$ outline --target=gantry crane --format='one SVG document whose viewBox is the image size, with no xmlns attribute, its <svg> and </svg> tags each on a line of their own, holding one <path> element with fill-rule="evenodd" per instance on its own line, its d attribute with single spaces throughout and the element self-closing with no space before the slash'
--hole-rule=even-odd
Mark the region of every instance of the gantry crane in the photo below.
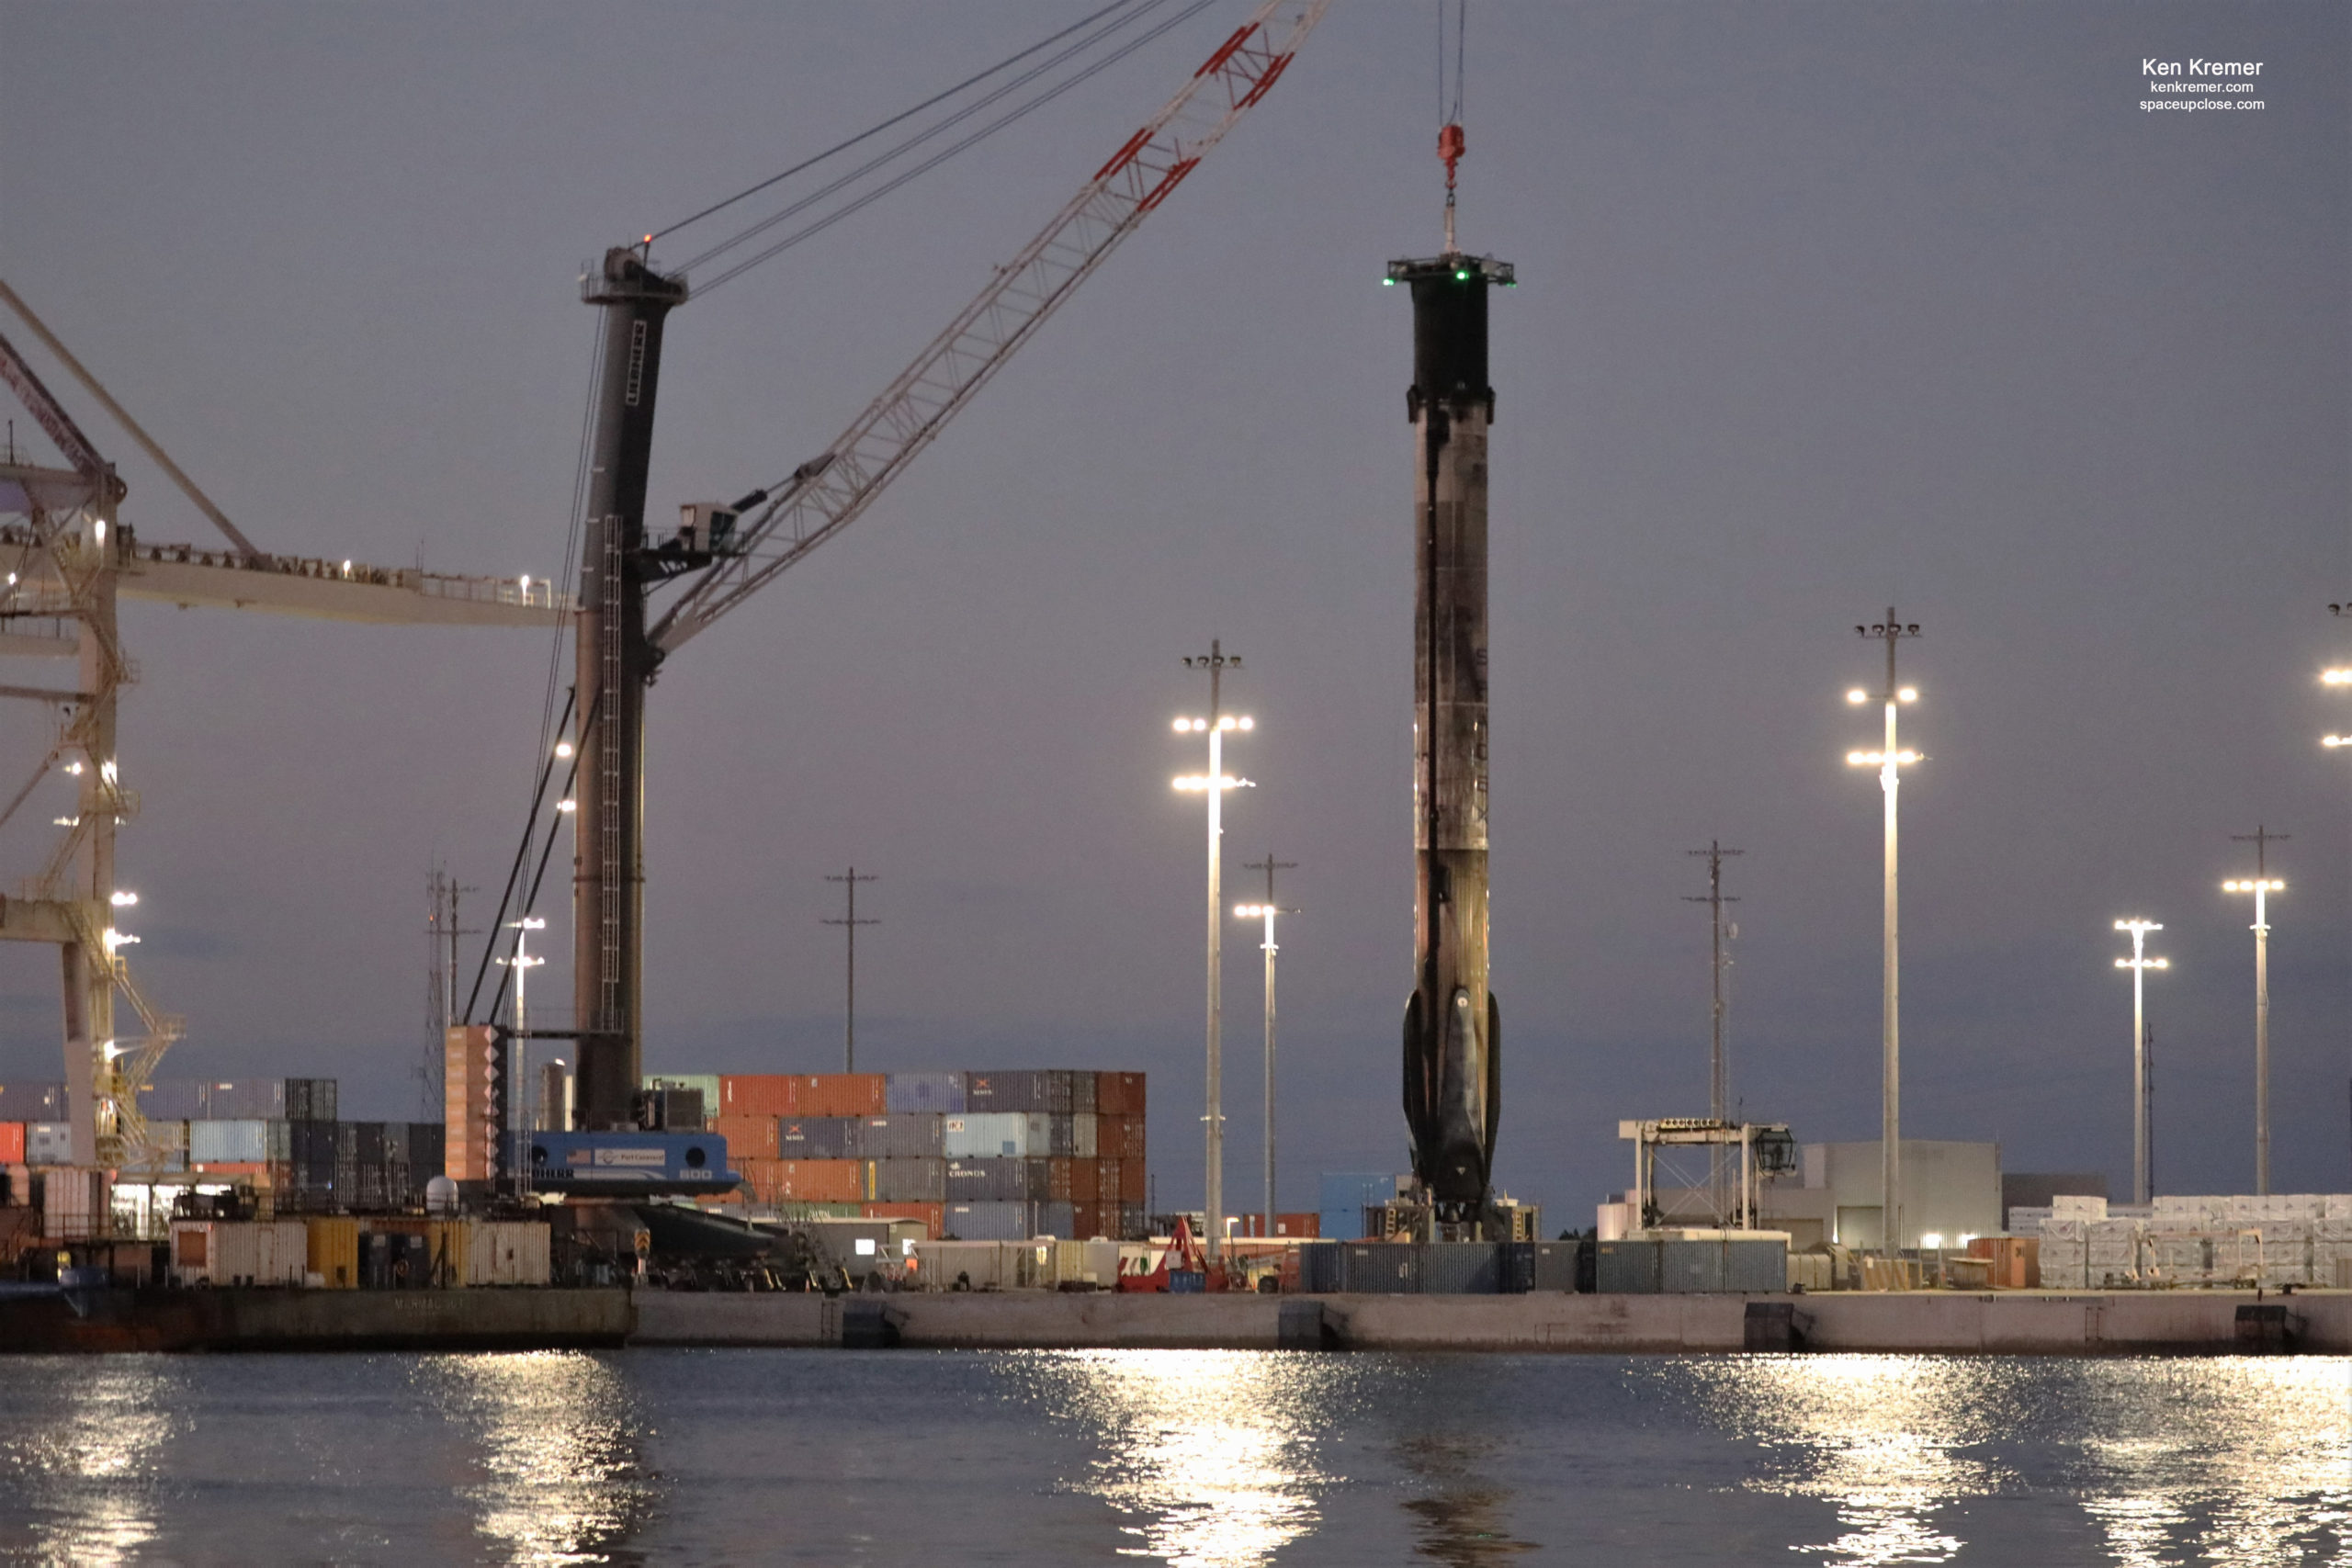
<svg viewBox="0 0 2352 1568">
<path fill-rule="evenodd" d="M 223 534 L 227 546 L 142 545 L 117 515 L 127 487 L 7 337 L 0 334 L 0 376 L 67 462 L 63 469 L 22 460 L 13 446 L 0 458 L 0 516 L 23 519 L 0 525 L 0 657 L 75 660 L 77 678 L 69 685 L 0 684 L 0 696 L 51 705 L 60 716 L 55 742 L 0 815 L 5 825 L 55 768 L 77 779 L 76 806 L 42 870 L 0 903 L 0 939 L 48 942 L 61 951 L 65 1076 L 74 1165 L 151 1168 L 172 1151 L 140 1112 L 137 1095 L 184 1027 L 178 1017 L 158 1011 L 134 982 L 122 949 L 135 940 L 118 929 L 118 912 L 136 898 L 116 886 L 115 831 L 138 811 L 138 794 L 123 785 L 116 745 L 119 695 L 137 675 L 119 641 L 116 601 L 128 597 L 372 623 L 530 626 L 553 626 L 571 609 L 568 593 L 527 579 L 465 578 L 266 554 L 239 531 L 4 282 L 1 301 L 176 482 Z M 117 994 L 138 1015 L 140 1033 L 117 1033 Z"/>
<path fill-rule="evenodd" d="M 1125 237 L 1156 209 L 1283 74 L 1330 0 L 1266 0 L 1081 186 L 1076 195 L 831 445 L 787 476 L 733 502 L 687 505 L 676 537 L 650 543 L 643 514 L 666 315 L 689 299 L 688 278 L 656 268 L 647 242 L 608 251 L 582 293 L 605 314 L 575 641 L 574 1027 L 580 1127 L 595 1131 L 629 1125 L 640 1076 L 645 694 L 661 662 L 854 520 Z M 650 619 L 650 594 L 674 579 L 684 590 Z"/>
</svg>

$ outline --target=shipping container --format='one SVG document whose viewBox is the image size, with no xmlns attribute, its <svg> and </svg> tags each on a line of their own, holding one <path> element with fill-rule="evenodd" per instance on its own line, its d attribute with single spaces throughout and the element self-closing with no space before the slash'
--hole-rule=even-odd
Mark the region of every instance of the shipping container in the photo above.
<svg viewBox="0 0 2352 1568">
<path fill-rule="evenodd" d="M 202 1080 L 172 1079 L 152 1082 L 139 1092 L 139 1104 L 141 1115 L 151 1120 L 187 1121 L 207 1118 L 206 1085 Z"/>
<path fill-rule="evenodd" d="M 862 1202 L 867 1200 L 865 1163 L 853 1160 L 806 1160 L 782 1158 L 743 1161 L 740 1164 L 746 1181 L 755 1198 L 769 1203 L 795 1201 L 827 1202 Z"/>
<path fill-rule="evenodd" d="M 1057 1157 L 1048 1162 L 1047 1199 L 1075 1202 L 1092 1202 L 1098 1201 L 1095 1188 L 1098 1176 L 1095 1161 Z"/>
<path fill-rule="evenodd" d="M 1119 1247 L 1114 1239 L 1065 1238 L 1056 1240 L 1052 1254 L 1052 1284 L 1057 1285 L 1090 1285 L 1104 1289 L 1115 1289 L 1118 1278 Z"/>
<path fill-rule="evenodd" d="M 206 1086 L 205 1120 L 286 1120 L 286 1080 L 266 1078 L 213 1082 Z"/>
<path fill-rule="evenodd" d="M 1132 1208 L 1140 1213 L 1148 1201 L 1148 1168 L 1143 1158 L 1136 1156 L 1120 1160 L 1120 1201 L 1123 1208 Z"/>
<path fill-rule="evenodd" d="M 1093 1115 L 1099 1111 L 1099 1075 L 1091 1069 L 1069 1072 L 1069 1112 L 1074 1115 Z"/>
<path fill-rule="evenodd" d="M 1120 1217 L 1118 1237 L 1123 1240 L 1138 1241 L 1146 1239 L 1148 1234 L 1145 1202 L 1131 1201 L 1123 1196 L 1119 1208 Z M 1123 1192 L 1125 1184 L 1123 1180 Z M 1136 1168 L 1139 1172 L 1139 1165 Z"/>
<path fill-rule="evenodd" d="M 1073 1113 L 1069 1120 L 1070 1126 L 1070 1154 L 1072 1157 L 1090 1159 L 1100 1157 L 1098 1139 L 1098 1118 L 1092 1111 Z"/>
<path fill-rule="evenodd" d="M 301 1221 L 173 1221 L 171 1230 L 173 1277 L 181 1285 L 300 1285 L 308 1273 L 308 1237 Z"/>
<path fill-rule="evenodd" d="M 16 1165 L 27 1163 L 27 1126 L 21 1122 L 0 1122 L 0 1165 Z"/>
<path fill-rule="evenodd" d="M 1011 1201 L 951 1202 L 945 1205 L 944 1223 L 948 1238 L 976 1241 L 1024 1241 L 1038 1233 L 1038 1205 L 1033 1202 Z"/>
<path fill-rule="evenodd" d="M 359 1283 L 359 1221 L 348 1218 L 312 1217 L 305 1222 L 306 1246 L 306 1267 L 312 1283 L 330 1289 L 356 1289 Z"/>
<path fill-rule="evenodd" d="M 474 1224 L 469 1242 L 466 1284 L 475 1287 L 548 1285 L 550 1276 L 550 1226 L 541 1223 L 484 1221 Z"/>
<path fill-rule="evenodd" d="M 1146 1075 L 1140 1072 L 1098 1072 L 1095 1076 L 1096 1086 L 1094 1109 L 1098 1114 L 1111 1114 L 1141 1119 L 1146 1112 Z"/>
<path fill-rule="evenodd" d="M 779 1158 L 779 1117 L 768 1115 L 722 1115 L 715 1119 L 712 1129 L 726 1141 L 731 1155 L 736 1160 Z"/>
<path fill-rule="evenodd" d="M 941 1203 L 946 1200 L 945 1161 L 935 1158 L 887 1158 L 868 1161 L 866 1193 L 871 1201 L 888 1203 Z"/>
<path fill-rule="evenodd" d="M 1040 1201 L 1051 1197 L 1051 1161 L 1038 1159 L 947 1160 L 944 1167 L 944 1193 L 946 1201 Z"/>
<path fill-rule="evenodd" d="M 1622 1238 L 1595 1245 L 1595 1286 L 1603 1293 L 1779 1293 L 1787 1284 L 1787 1237 L 1775 1232 L 1741 1235 L 1732 1235 Z"/>
<path fill-rule="evenodd" d="M 0 1080 L 0 1119 L 27 1122 L 64 1121 L 70 1115 L 65 1085 L 62 1082 L 40 1080 Z"/>
<path fill-rule="evenodd" d="M 1532 1249 L 1526 1291 L 1572 1292 L 1590 1288 L 1589 1284 L 1580 1284 L 1580 1254 L 1587 1253 L 1593 1243 L 1576 1240 L 1528 1243 Z"/>
<path fill-rule="evenodd" d="M 1041 1248 L 1023 1236 L 1011 1238 L 970 1238 L 918 1242 L 913 1252 L 917 1279 L 929 1289 L 946 1291 L 1002 1291 L 1043 1288 L 1044 1277 L 1051 1272 L 1054 1248 Z"/>
<path fill-rule="evenodd" d="M 29 1122 L 26 1126 L 24 1158 L 26 1163 L 36 1166 L 69 1164 L 73 1157 L 71 1123 L 60 1121 Z"/>
<path fill-rule="evenodd" d="M 799 1089 L 806 1078 L 790 1075 L 726 1075 L 721 1077 L 718 1112 L 722 1116 L 756 1115 L 781 1117 L 798 1115 L 802 1111 Z"/>
<path fill-rule="evenodd" d="M 804 1078 L 797 1113 L 807 1116 L 856 1117 L 887 1113 L 885 1076 L 878 1074 L 825 1074 Z"/>
<path fill-rule="evenodd" d="M 1146 1118 L 1138 1113 L 1116 1117 L 1116 1127 L 1106 1128 L 1107 1117 L 1098 1114 L 1097 1122 L 1098 1154 L 1102 1156 L 1140 1161 L 1147 1157 Z"/>
<path fill-rule="evenodd" d="M 288 1121 L 331 1122 L 338 1120 L 339 1100 L 337 1080 L 331 1078 L 289 1078 L 283 1081 L 282 1098 L 285 1108 L 281 1114 Z"/>
<path fill-rule="evenodd" d="M 1505 1245 L 1488 1242 L 1437 1242 L 1414 1244 L 1422 1253 L 1423 1292 L 1431 1294 L 1498 1294 L 1506 1292 Z"/>
<path fill-rule="evenodd" d="M 786 1117 L 779 1122 L 776 1137 L 778 1158 L 817 1160 L 835 1160 L 856 1158 L 856 1119 L 830 1116 Z"/>
<path fill-rule="evenodd" d="M 967 1111 L 964 1073 L 958 1072 L 921 1072 L 886 1075 L 885 1109 L 888 1114 L 956 1114 Z"/>
<path fill-rule="evenodd" d="M 1046 1118 L 1017 1112 L 974 1112 L 942 1118 L 942 1154 L 952 1160 L 1045 1156 L 1049 1149 L 1050 1136 Z"/>
<path fill-rule="evenodd" d="M 1096 1176 L 1094 1190 L 1087 1197 L 1095 1203 L 1107 1204 L 1114 1209 L 1120 1201 L 1121 1162 L 1114 1158 L 1103 1158 L 1093 1161 Z"/>
<path fill-rule="evenodd" d="M 414 1175 L 413 1179 L 420 1189 L 434 1176 L 443 1174 L 445 1169 L 446 1123 L 435 1122 L 410 1122 L 408 1131 L 409 1164 Z"/>
<path fill-rule="evenodd" d="M 425 1235 L 372 1230 L 359 1236 L 360 1287 L 372 1290 L 428 1288 L 433 1282 L 429 1239 Z"/>
<path fill-rule="evenodd" d="M 893 1158 L 929 1159 L 944 1156 L 944 1114 L 918 1112 L 862 1118 L 854 1122 L 854 1156 L 873 1159 Z"/>
<path fill-rule="evenodd" d="M 861 1212 L 865 1218 L 910 1221 L 923 1224 L 927 1238 L 939 1238 L 944 1231 L 944 1206 L 943 1202 L 886 1201 L 864 1203 Z"/>
<path fill-rule="evenodd" d="M 291 1156 L 288 1122 L 256 1119 L 229 1120 L 192 1120 L 188 1125 L 188 1145 L 191 1161 L 203 1164 L 224 1162 L 254 1163 L 288 1160 Z"/>
<path fill-rule="evenodd" d="M 1360 1293 L 1421 1293 L 1425 1287 L 1426 1255 L 1418 1244 L 1363 1242 L 1348 1244 L 1344 1249 L 1344 1290 Z"/>
<path fill-rule="evenodd" d="M 1338 1293 L 1346 1290 L 1346 1245 L 1337 1242 L 1317 1242 L 1296 1248 L 1299 1275 L 1299 1290 L 1306 1293 Z"/>
<path fill-rule="evenodd" d="M 60 1167 L 42 1171 L 42 1231 L 45 1238 L 53 1241 L 93 1239 L 107 1235 L 111 1229 L 111 1179 L 107 1171 L 93 1168 Z"/>
</svg>

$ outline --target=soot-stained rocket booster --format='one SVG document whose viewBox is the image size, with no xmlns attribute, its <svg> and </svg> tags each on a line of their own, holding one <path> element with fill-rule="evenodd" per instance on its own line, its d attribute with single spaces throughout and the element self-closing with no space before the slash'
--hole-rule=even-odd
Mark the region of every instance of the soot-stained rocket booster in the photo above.
<svg viewBox="0 0 2352 1568">
<path fill-rule="evenodd" d="M 1439 257 L 1392 262 L 1387 280 L 1410 287 L 1414 313 L 1414 380 L 1407 401 L 1416 438 L 1415 771 L 1416 976 L 1403 1031 L 1403 1100 L 1413 1145 L 1414 1173 L 1445 1221 L 1475 1221 L 1486 1213 L 1500 1106 L 1499 1010 L 1488 986 L 1488 875 L 1487 434 L 1496 405 L 1487 361 L 1489 288 L 1514 283 L 1511 265 L 1454 249 L 1449 202 L 1448 246 Z"/>
</svg>

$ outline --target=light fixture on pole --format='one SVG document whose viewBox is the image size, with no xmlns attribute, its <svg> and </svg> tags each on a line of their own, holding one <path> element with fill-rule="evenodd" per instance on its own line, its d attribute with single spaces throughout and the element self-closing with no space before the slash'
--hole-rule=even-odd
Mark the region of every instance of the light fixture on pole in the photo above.
<svg viewBox="0 0 2352 1568">
<path fill-rule="evenodd" d="M 1222 1190 L 1221 1027 L 1221 804 L 1226 790 L 1253 786 L 1252 781 L 1236 778 L 1223 772 L 1222 745 L 1227 734 L 1253 729 L 1252 718 L 1225 714 L 1221 706 L 1221 675 L 1227 668 L 1239 669 L 1240 657 L 1223 654 L 1220 640 L 1214 640 L 1209 654 L 1185 658 L 1185 668 L 1206 671 L 1210 682 L 1208 716 L 1176 719 L 1173 728 L 1178 734 L 1205 734 L 1208 745 L 1208 773 L 1180 777 L 1172 782 L 1179 791 L 1202 791 L 1207 799 L 1206 1035 L 1206 1072 L 1204 1227 L 1208 1257 L 1217 1260 L 1223 1252 Z"/>
<path fill-rule="evenodd" d="M 2252 894 L 2256 899 L 2253 930 L 2256 939 L 2256 1192 L 2259 1197 L 2269 1194 L 2270 1157 L 2267 1026 L 2269 1009 L 2267 972 L 2267 946 L 2269 929 L 2267 919 L 2267 895 L 2284 890 L 2285 883 L 2267 876 L 2267 843 L 2286 840 L 2290 835 L 2270 833 L 2260 824 L 2255 835 L 2232 835 L 2233 841 L 2253 841 L 2257 846 L 2257 867 L 2256 878 L 2224 881 L 2223 891 Z"/>
<path fill-rule="evenodd" d="M 514 1132 L 528 1071 L 527 1050 L 526 980 L 528 969 L 543 965 L 547 960 L 528 955 L 526 946 L 529 932 L 546 929 L 546 919 L 526 915 L 519 920 L 506 923 L 506 928 L 516 931 L 514 956 L 498 961 L 513 968 L 514 980 L 514 1036 L 508 1044 L 504 1076 L 507 1083 L 505 1125 L 500 1129 L 503 1137 Z"/>
<path fill-rule="evenodd" d="M 2324 684 L 2335 687 L 2352 685 L 2352 668 L 2331 668 L 2323 671 L 2320 678 Z M 2352 735 L 2331 734 L 2322 737 L 2322 745 L 2331 749 L 2352 745 Z M 2331 612 L 2341 614 L 2344 606 L 2331 605 Z"/>
<path fill-rule="evenodd" d="M 2115 920 L 2114 930 L 2130 932 L 2132 944 L 2132 957 L 2115 960 L 2115 966 L 2133 971 L 2133 1044 L 2132 1048 L 2134 1124 L 2132 1182 L 2135 1204 L 2145 1205 L 2152 1201 L 2152 1178 L 2148 1121 L 2146 1042 L 2143 987 L 2145 970 L 2168 968 L 2168 961 L 2161 957 L 2150 959 L 2144 953 L 2146 933 L 2164 929 L 2161 924 L 2135 919 Z"/>
<path fill-rule="evenodd" d="M 1891 606 L 1882 623 L 1855 626 L 1859 637 L 1885 642 L 1885 682 L 1880 698 L 1883 705 L 1883 750 L 1848 753 L 1849 766 L 1877 766 L 1883 795 L 1883 1007 L 1882 1033 L 1883 1074 L 1882 1141 L 1883 1146 L 1882 1252 L 1890 1258 L 1900 1256 L 1902 1231 L 1900 1106 L 1898 886 L 1898 812 L 1899 768 L 1922 760 L 1919 754 L 1899 749 L 1897 711 L 1902 704 L 1917 700 L 1917 689 L 1898 685 L 1896 657 L 1898 641 L 1921 635 L 1918 624 L 1903 624 Z M 1857 688 L 1848 693 L 1849 703 L 1860 705 L 1871 700 L 1871 694 Z"/>
<path fill-rule="evenodd" d="M 1275 1169 L 1276 955 L 1275 919 L 1278 914 L 1298 912 L 1294 908 L 1278 907 L 1273 903 L 1275 873 L 1282 869 L 1295 869 L 1295 863 L 1277 862 L 1270 850 L 1265 861 L 1249 865 L 1246 869 L 1265 871 L 1268 890 L 1265 903 L 1236 905 L 1235 915 L 1242 919 L 1263 919 L 1264 987 L 1264 1185 L 1263 1235 L 1271 1239 L 1278 1233 Z"/>
</svg>

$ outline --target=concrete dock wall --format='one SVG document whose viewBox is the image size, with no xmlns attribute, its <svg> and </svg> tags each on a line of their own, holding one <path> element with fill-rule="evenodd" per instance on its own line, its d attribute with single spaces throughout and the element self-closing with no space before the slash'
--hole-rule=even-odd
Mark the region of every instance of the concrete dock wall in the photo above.
<svg viewBox="0 0 2352 1568">
<path fill-rule="evenodd" d="M 2232 1353 L 2255 1348 L 2352 1354 L 2352 1292 L 2267 1295 L 2259 1304 L 2284 1308 L 2283 1335 L 2249 1342 L 2237 1309 L 2257 1303 L 2252 1292 L 2164 1292 L 1835 1293 L 1767 1297 L 1714 1295 L 1317 1296 L 994 1293 L 825 1297 L 754 1294 L 640 1293 L 631 1345 L 834 1346 L 851 1344 L 936 1348 L 1065 1348 L 1136 1347 L 1601 1352 L 1728 1352 L 1749 1347 L 1749 1303 L 1786 1303 L 1803 1350 L 1980 1354 Z"/>
</svg>

